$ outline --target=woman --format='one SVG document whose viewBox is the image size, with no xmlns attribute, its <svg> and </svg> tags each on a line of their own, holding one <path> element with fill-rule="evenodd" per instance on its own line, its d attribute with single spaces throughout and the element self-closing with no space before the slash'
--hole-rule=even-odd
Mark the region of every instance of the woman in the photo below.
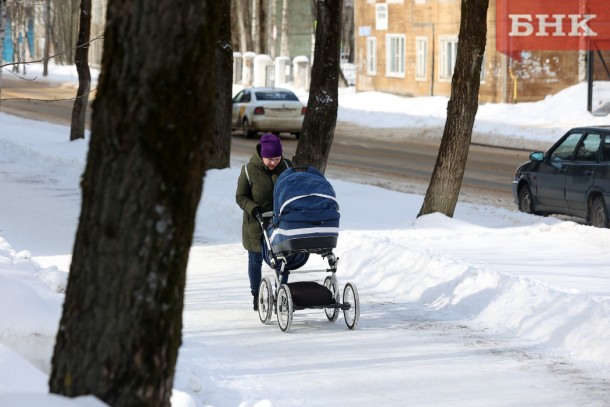
<svg viewBox="0 0 610 407">
<path fill-rule="evenodd" d="M 242 236 L 242 244 L 248 252 L 248 271 L 251 292 L 253 296 L 253 310 L 258 311 L 258 292 L 261 279 L 261 272 L 263 259 L 261 241 L 262 232 L 258 219 L 262 213 L 273 210 L 273 190 L 275 182 L 281 173 L 292 166 L 291 162 L 282 156 L 282 147 L 280 139 L 273 134 L 264 134 L 257 145 L 255 153 L 251 157 L 249 163 L 243 166 L 238 181 L 236 193 L 236 202 L 243 211 Z"/>
</svg>

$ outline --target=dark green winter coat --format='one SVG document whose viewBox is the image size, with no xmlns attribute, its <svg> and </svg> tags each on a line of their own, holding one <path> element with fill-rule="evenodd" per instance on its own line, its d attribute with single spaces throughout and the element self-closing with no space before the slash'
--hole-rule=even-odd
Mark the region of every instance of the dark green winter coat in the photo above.
<svg viewBox="0 0 610 407">
<path fill-rule="evenodd" d="M 260 154 L 260 145 L 257 145 L 257 150 L 250 159 L 249 163 L 242 167 L 238 180 L 236 194 L 236 202 L 243 211 L 242 234 L 242 243 L 245 249 L 249 251 L 260 252 L 262 250 L 260 241 L 262 232 L 259 223 L 252 214 L 253 208 L 260 207 L 263 213 L 273 210 L 273 189 L 275 182 L 280 174 L 286 169 L 292 166 L 290 161 L 282 157 L 282 159 L 273 171 L 269 171 L 264 164 Z"/>
</svg>

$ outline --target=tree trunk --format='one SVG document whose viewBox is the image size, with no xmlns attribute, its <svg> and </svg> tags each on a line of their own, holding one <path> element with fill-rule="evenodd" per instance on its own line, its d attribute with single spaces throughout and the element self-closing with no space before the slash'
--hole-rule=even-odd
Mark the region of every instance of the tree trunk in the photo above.
<svg viewBox="0 0 610 407">
<path fill-rule="evenodd" d="M 276 53 L 275 44 L 275 39 L 274 34 L 276 31 L 276 0 L 267 0 L 268 19 L 266 26 L 266 47 L 270 56 L 272 60 L 275 60 Z"/>
<path fill-rule="evenodd" d="M 221 11 L 219 36 L 215 51 L 215 67 L 216 73 L 215 90 L 216 112 L 214 136 L 212 142 L 212 150 L 210 155 L 209 168 L 221 169 L 230 167 L 231 132 L 232 92 L 233 52 L 231 44 L 231 0 L 219 0 Z"/>
<path fill-rule="evenodd" d="M 78 32 L 78 24 L 77 24 L 80 6 L 80 0 L 53 1 L 54 11 L 52 14 L 53 20 L 53 26 L 55 30 L 54 35 L 54 48 L 58 53 L 67 52 L 56 57 L 55 61 L 63 65 L 70 64 L 75 58 L 72 49 L 77 42 Z"/>
<path fill-rule="evenodd" d="M 20 27 L 21 19 L 21 11 L 23 7 L 23 3 L 19 2 L 15 2 L 11 3 L 7 2 L 6 5 L 6 12 L 9 20 L 11 24 L 11 39 L 13 47 L 13 64 L 12 68 L 13 72 L 20 73 L 20 67 L 21 57 L 20 46 L 21 42 L 19 40 Z"/>
<path fill-rule="evenodd" d="M 456 64 L 452 80 L 451 95 L 448 105 L 446 122 L 435 166 L 423 204 L 418 216 L 438 212 L 442 213 L 449 217 L 453 216 L 458 199 L 467 159 L 475 117 L 478 109 L 478 96 L 480 84 L 481 65 L 485 50 L 487 23 L 487 13 L 489 0 L 462 0 L 461 11 L 461 20 Z"/>
<path fill-rule="evenodd" d="M 237 0 L 236 5 L 237 23 L 239 35 L 239 49 L 242 54 L 252 50 L 252 39 L 251 30 L 247 22 L 250 21 L 249 5 L 250 1 L 248 0 Z"/>
<path fill-rule="evenodd" d="M 50 391 L 71 397 L 92 394 L 112 406 L 169 406 L 176 361 L 181 340 L 182 316 L 187 263 L 193 235 L 195 214 L 200 199 L 207 160 L 206 154 L 212 136 L 215 110 L 214 93 L 215 70 L 212 63 L 218 36 L 219 6 L 216 0 L 158 0 L 154 2 L 127 0 L 109 0 L 104 38 L 104 54 L 97 96 L 93 105 L 91 138 L 85 171 L 82 178 L 82 204 L 64 305 L 52 361 Z"/>
<path fill-rule="evenodd" d="M 338 104 L 338 90 L 340 51 L 341 28 L 340 24 L 342 8 L 342 0 L 336 1 L 319 1 L 317 11 L 317 21 L 315 55 L 312 71 L 308 105 L 295 155 L 293 159 L 294 166 L 312 166 L 324 173 L 333 139 L 337 116 Z"/>
<path fill-rule="evenodd" d="M 4 50 L 4 43 L 6 28 L 5 29 L 6 17 L 6 4 L 7 0 L 0 0 L 0 60 L 1 62 Z M 1 105 L 2 79 L 2 73 L 4 69 L 0 68 L 0 107 Z"/>
<path fill-rule="evenodd" d="M 288 7 L 288 0 L 283 0 L 282 11 L 281 31 L 280 40 L 280 56 L 286 57 L 290 57 L 289 53 L 288 38 L 288 16 L 289 12 Z"/>
<path fill-rule="evenodd" d="M 260 41 L 260 0 L 252 0 L 252 12 L 251 16 L 252 18 L 251 33 L 252 33 L 253 51 L 257 54 L 261 54 Z"/>
<path fill-rule="evenodd" d="M 85 122 L 91 82 L 91 77 L 88 60 L 91 22 L 91 0 L 81 0 L 81 8 L 79 24 L 79 32 L 77 44 L 77 48 L 75 52 L 75 63 L 79 79 L 79 85 L 74 103 L 72 112 L 71 125 L 70 140 L 84 139 L 85 127 Z"/>
<path fill-rule="evenodd" d="M 45 39 L 43 61 L 43 75 L 44 77 L 48 76 L 48 63 L 50 52 L 51 30 L 51 0 L 46 0 L 45 7 Z"/>
</svg>

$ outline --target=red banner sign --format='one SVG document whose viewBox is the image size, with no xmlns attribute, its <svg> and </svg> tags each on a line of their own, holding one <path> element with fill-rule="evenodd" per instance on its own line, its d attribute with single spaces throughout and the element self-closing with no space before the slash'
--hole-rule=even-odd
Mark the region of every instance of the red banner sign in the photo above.
<svg viewBox="0 0 610 407">
<path fill-rule="evenodd" d="M 610 50 L 610 7 L 609 0 L 497 0 L 497 8 L 496 12 L 497 24 L 496 46 L 498 51 L 511 55 L 524 50 L 586 50 L 591 49 Z"/>
</svg>

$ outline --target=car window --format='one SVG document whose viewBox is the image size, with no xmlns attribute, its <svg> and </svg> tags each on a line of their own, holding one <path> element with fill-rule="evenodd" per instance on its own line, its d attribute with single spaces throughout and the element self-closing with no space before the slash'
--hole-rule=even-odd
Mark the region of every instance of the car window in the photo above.
<svg viewBox="0 0 610 407">
<path fill-rule="evenodd" d="M 236 96 L 233 99 L 233 103 L 240 103 L 242 97 L 243 97 L 244 92 L 243 90 L 239 92 L 238 92 Z"/>
<path fill-rule="evenodd" d="M 277 101 L 298 101 L 298 99 L 294 93 L 282 91 L 259 91 L 255 92 L 257 100 L 262 101 L 260 100 Z"/>
<path fill-rule="evenodd" d="M 601 160 L 604 161 L 610 161 L 610 135 L 605 135 L 603 141 L 601 148 L 602 149 Z"/>
<path fill-rule="evenodd" d="M 593 162 L 597 161 L 598 153 L 600 148 L 601 138 L 601 134 L 596 134 L 591 133 L 587 134 L 578 148 L 575 158 L 575 161 L 588 161 Z"/>
<path fill-rule="evenodd" d="M 550 161 L 555 163 L 565 161 L 571 160 L 577 145 L 579 141 L 582 136 L 582 133 L 572 133 L 562 141 L 550 154 Z"/>
<path fill-rule="evenodd" d="M 251 100 L 251 93 L 248 91 L 244 91 L 244 93 L 241 99 L 240 103 L 249 103 Z"/>
</svg>

